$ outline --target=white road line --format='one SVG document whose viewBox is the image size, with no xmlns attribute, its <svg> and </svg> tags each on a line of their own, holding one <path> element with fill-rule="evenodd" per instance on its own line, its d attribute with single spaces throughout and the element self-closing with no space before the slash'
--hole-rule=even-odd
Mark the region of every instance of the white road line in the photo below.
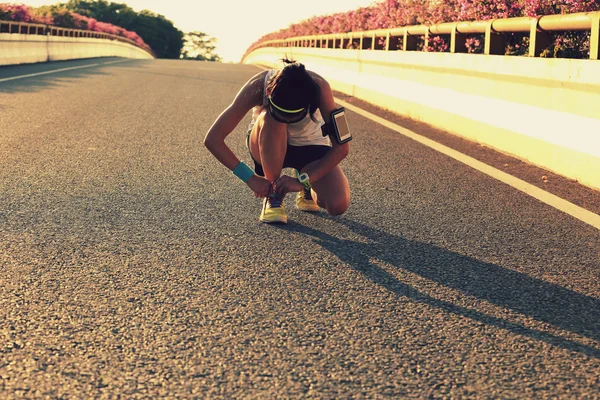
<svg viewBox="0 0 600 400">
<path fill-rule="evenodd" d="M 104 65 L 112 64 L 121 62 L 128 61 L 128 59 L 124 60 L 119 60 L 102 63 L 97 63 L 80 66 L 65 68 L 58 69 L 54 70 L 35 73 L 17 76 L 6 78 L 0 78 L 0 82 L 10 81 L 20 79 L 50 74 L 60 72 L 66 71 L 86 68 Z"/>
<path fill-rule="evenodd" d="M 574 217 L 600 230 L 600 216 L 526 182 L 464 154 L 420 135 L 412 131 L 353 105 L 336 98 L 335 101 L 343 107 L 416 141 L 450 157 L 502 182 L 535 198 L 542 202 Z"/>
<path fill-rule="evenodd" d="M 198 68 L 184 67 L 166 66 L 158 64 L 154 64 L 156 65 L 151 66 L 151 68 L 158 69 L 178 69 L 194 71 L 201 71 L 214 70 L 223 71 L 223 68 L 212 68 L 214 67 L 201 68 L 201 66 Z M 233 72 L 237 72 L 237 70 L 233 69 L 229 69 L 224 71 Z"/>
</svg>

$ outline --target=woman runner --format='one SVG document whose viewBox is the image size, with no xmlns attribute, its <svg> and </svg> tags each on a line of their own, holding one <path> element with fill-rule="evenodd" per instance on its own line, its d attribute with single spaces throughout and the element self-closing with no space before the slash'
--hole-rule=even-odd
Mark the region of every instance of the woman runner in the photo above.
<svg viewBox="0 0 600 400">
<path fill-rule="evenodd" d="M 287 218 L 282 200 L 287 192 L 297 192 L 296 205 L 299 210 L 313 212 L 322 207 L 331 215 L 342 215 L 349 207 L 350 193 L 348 181 L 338 164 L 349 154 L 349 143 L 340 143 L 323 135 L 321 127 L 331 122 L 331 113 L 337 109 L 330 86 L 326 80 L 314 72 L 306 70 L 303 64 L 284 59 L 284 68 L 260 72 L 245 83 L 232 102 L 219 116 L 206 134 L 204 145 L 217 159 L 250 187 L 256 197 L 265 198 L 259 220 L 268 223 L 287 223 Z M 244 163 L 240 161 L 225 143 L 225 139 L 251 109 L 254 115 L 246 136 L 246 143 L 254 163 L 254 171 Z M 296 172 L 296 178 L 281 174 L 283 168 L 293 168 Z"/>
</svg>

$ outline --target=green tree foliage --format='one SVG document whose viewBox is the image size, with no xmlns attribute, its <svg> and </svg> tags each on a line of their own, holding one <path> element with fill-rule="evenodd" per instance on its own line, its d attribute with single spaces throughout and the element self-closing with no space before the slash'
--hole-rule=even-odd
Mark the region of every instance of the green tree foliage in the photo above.
<svg viewBox="0 0 600 400">
<path fill-rule="evenodd" d="M 181 54 L 181 58 L 208 61 L 221 61 L 221 57 L 215 53 L 216 45 L 216 39 L 208 36 L 207 34 L 197 31 L 190 32 L 184 35 L 184 46 Z"/>
<path fill-rule="evenodd" d="M 137 33 L 152 49 L 158 58 L 179 58 L 184 43 L 183 39 L 184 33 L 174 27 L 173 23 L 163 16 L 148 10 L 143 10 L 138 13 L 125 4 L 116 3 L 112 3 L 106 0 L 70 0 L 62 5 L 71 11 L 75 12 L 82 15 L 94 18 L 99 21 L 106 22 Z"/>
</svg>

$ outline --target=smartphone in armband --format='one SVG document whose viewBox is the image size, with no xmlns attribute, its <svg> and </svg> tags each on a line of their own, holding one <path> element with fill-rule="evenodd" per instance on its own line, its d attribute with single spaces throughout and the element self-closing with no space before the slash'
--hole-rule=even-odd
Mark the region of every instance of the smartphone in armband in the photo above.
<svg viewBox="0 0 600 400">
<path fill-rule="evenodd" d="M 330 121 L 328 124 L 323 125 L 322 129 L 323 133 L 323 136 L 333 136 L 337 142 L 337 143 L 342 144 L 352 140 L 352 136 L 349 128 L 345 113 L 345 109 L 343 107 L 332 111 Z"/>
</svg>

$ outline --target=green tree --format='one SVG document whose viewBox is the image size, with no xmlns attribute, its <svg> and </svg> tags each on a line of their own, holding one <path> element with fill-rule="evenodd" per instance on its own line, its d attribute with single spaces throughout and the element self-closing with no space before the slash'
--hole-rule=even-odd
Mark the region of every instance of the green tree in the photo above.
<svg viewBox="0 0 600 400">
<path fill-rule="evenodd" d="M 184 42 L 183 48 L 181 52 L 181 58 L 208 61 L 221 61 L 221 57 L 215 53 L 216 45 L 216 39 L 200 31 L 186 33 L 183 38 Z"/>
</svg>

